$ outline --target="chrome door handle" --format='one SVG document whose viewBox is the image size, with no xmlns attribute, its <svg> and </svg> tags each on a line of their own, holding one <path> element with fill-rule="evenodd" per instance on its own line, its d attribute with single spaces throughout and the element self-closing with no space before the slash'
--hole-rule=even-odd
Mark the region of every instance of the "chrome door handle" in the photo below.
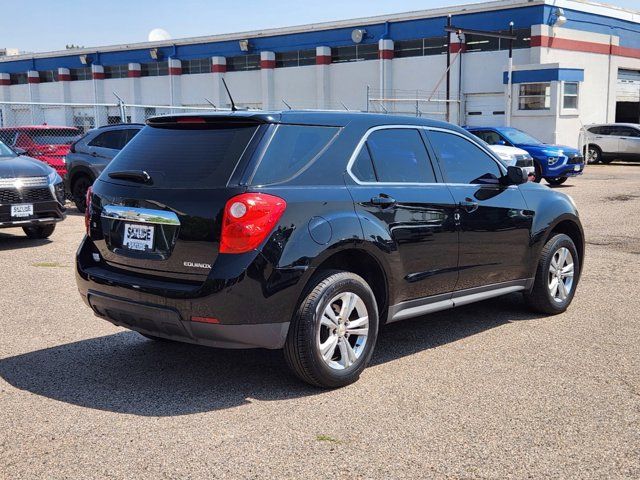
<svg viewBox="0 0 640 480">
<path fill-rule="evenodd" d="M 374 205 L 384 208 L 395 205 L 397 203 L 395 199 L 385 194 L 381 194 L 378 196 L 372 197 L 370 202 Z"/>
<path fill-rule="evenodd" d="M 478 202 L 471 199 L 471 198 L 467 197 L 464 201 L 460 202 L 460 207 L 464 209 L 467 213 L 472 213 L 476 211 L 479 207 L 479 203 Z"/>
</svg>

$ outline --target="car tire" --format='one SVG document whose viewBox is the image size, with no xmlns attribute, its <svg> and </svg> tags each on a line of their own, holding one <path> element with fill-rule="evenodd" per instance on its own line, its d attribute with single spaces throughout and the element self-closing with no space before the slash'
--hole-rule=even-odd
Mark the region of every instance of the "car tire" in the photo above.
<svg viewBox="0 0 640 480">
<path fill-rule="evenodd" d="M 288 366 L 298 378 L 314 386 L 325 388 L 338 388 L 355 382 L 368 363 L 373 353 L 377 337 L 379 316 L 375 297 L 370 287 L 362 277 L 350 272 L 335 270 L 327 270 L 320 273 L 312 279 L 293 317 L 285 344 L 284 353 Z"/>
<path fill-rule="evenodd" d="M 54 224 L 48 224 L 50 225 L 31 226 L 27 227 L 23 227 L 23 230 L 27 237 L 31 239 L 43 239 L 47 238 L 52 235 L 55 229 L 56 225 Z"/>
<path fill-rule="evenodd" d="M 598 146 L 594 145 L 590 145 L 587 151 L 586 160 L 588 164 L 594 164 L 601 163 L 603 159 L 601 150 Z"/>
<path fill-rule="evenodd" d="M 85 213 L 86 209 L 86 196 L 88 188 L 93 184 L 92 180 L 86 175 L 82 175 L 72 181 L 71 190 L 71 196 L 77 208 L 80 213 Z"/>
<path fill-rule="evenodd" d="M 558 186 L 563 184 L 567 181 L 568 177 L 556 177 L 554 178 L 545 178 L 545 179 L 550 185 L 554 186 Z"/>
<path fill-rule="evenodd" d="M 564 234 L 557 234 L 547 241 L 542 250 L 536 271 L 533 288 L 524 294 L 525 300 L 529 308 L 535 312 L 555 315 L 564 312 L 571 303 L 580 277 L 581 265 L 576 247 L 572 239 Z M 556 275 L 560 268 L 560 276 Z"/>
<path fill-rule="evenodd" d="M 534 163 L 535 173 L 535 177 L 533 181 L 536 183 L 540 183 L 542 179 L 542 170 L 540 165 L 537 161 L 535 162 Z"/>
</svg>

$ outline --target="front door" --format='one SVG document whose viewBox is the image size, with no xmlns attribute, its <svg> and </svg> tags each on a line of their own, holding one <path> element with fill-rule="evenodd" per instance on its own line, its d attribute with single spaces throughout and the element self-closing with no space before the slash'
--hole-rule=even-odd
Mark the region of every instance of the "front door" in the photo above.
<svg viewBox="0 0 640 480">
<path fill-rule="evenodd" d="M 456 290 L 460 290 L 524 279 L 528 276 L 530 233 L 533 218 L 518 187 L 501 185 L 499 179 L 504 174 L 497 162 L 486 150 L 466 136 L 445 130 L 428 130 L 428 137 L 438 158 L 439 163 L 458 208 L 457 214 L 459 233 L 459 274 Z"/>
<path fill-rule="evenodd" d="M 395 303 L 452 292 L 457 281 L 458 237 L 455 221 L 455 204 L 449 190 L 436 173 L 426 148 L 424 135 L 420 129 L 399 127 L 383 127 L 371 131 L 350 166 L 347 180 L 363 229 L 365 239 L 375 244 L 387 254 L 391 276 L 388 284 L 397 286 L 391 300 Z"/>
</svg>

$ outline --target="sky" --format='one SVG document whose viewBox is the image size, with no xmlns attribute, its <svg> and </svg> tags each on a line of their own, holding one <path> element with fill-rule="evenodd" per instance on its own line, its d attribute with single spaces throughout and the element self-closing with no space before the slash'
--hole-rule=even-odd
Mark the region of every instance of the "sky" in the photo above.
<svg viewBox="0 0 640 480">
<path fill-rule="evenodd" d="M 26 1 L 4 0 L 0 17 L 0 48 L 9 47 L 31 52 L 62 50 L 67 43 L 88 47 L 130 43 L 146 41 L 149 31 L 155 28 L 162 28 L 169 32 L 173 39 L 254 30 L 417 10 L 467 3 L 482 3 L 469 0 L 327 0 L 309 2 L 290 0 L 100 0 L 30 0 Z M 640 10 L 640 0 L 607 0 L 609 4 Z"/>
</svg>

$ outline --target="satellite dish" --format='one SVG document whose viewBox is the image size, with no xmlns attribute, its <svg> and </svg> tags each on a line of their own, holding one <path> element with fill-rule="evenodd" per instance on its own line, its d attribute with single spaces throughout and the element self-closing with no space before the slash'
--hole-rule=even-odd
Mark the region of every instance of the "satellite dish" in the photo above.
<svg viewBox="0 0 640 480">
<path fill-rule="evenodd" d="M 354 29 L 352 32 L 351 37 L 353 42 L 357 44 L 358 44 L 362 42 L 366 35 L 366 30 L 362 29 Z"/>
<path fill-rule="evenodd" d="M 156 28 L 152 30 L 151 30 L 148 35 L 148 41 L 153 42 L 164 41 L 169 40 L 171 39 L 171 35 L 165 30 L 161 28 Z"/>
</svg>

